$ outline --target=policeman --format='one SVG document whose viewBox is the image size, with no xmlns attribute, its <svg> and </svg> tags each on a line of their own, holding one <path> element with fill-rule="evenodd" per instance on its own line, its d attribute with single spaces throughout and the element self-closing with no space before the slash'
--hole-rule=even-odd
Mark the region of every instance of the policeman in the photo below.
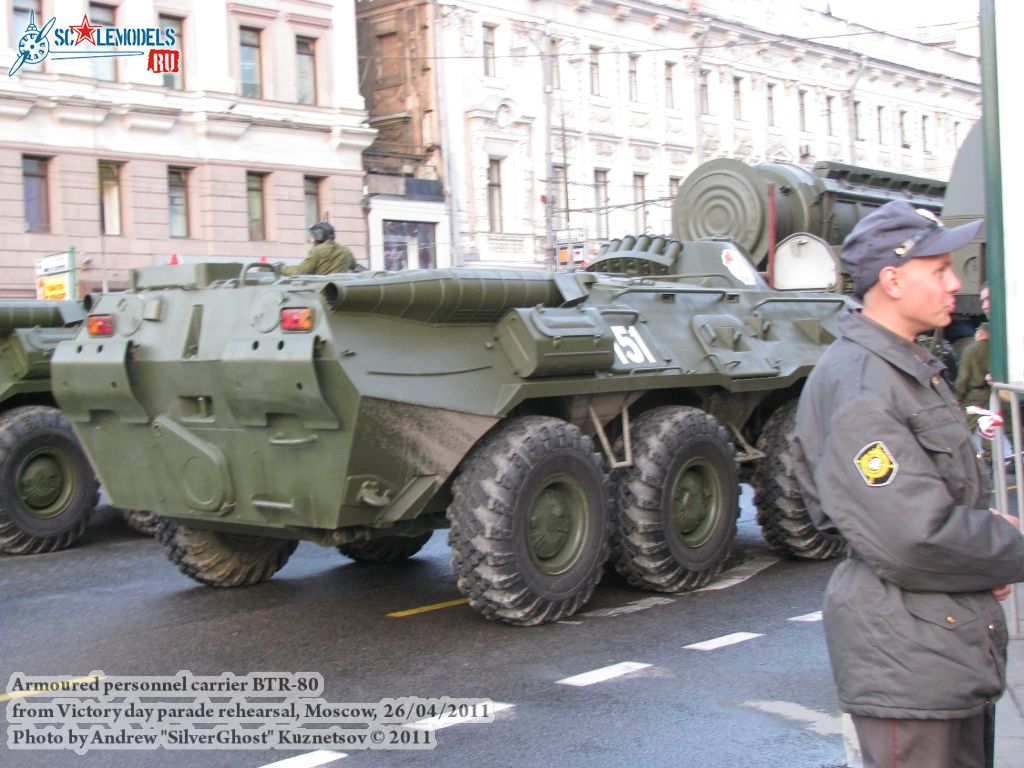
<svg viewBox="0 0 1024 768">
<path fill-rule="evenodd" d="M 1014 518 L 989 510 L 990 486 L 983 464 L 977 459 L 965 418 L 940 374 L 941 364 L 914 340 L 919 332 L 949 324 L 959 286 L 950 255 L 975 237 L 981 220 L 947 229 L 930 213 L 901 200 L 884 205 L 859 222 L 843 244 L 842 259 L 864 308 L 842 318 L 841 337 L 826 352 L 807 381 L 798 409 L 795 444 L 796 471 L 811 518 L 819 528 L 844 535 L 849 556 L 836 568 L 826 590 L 823 614 L 827 645 L 841 707 L 853 717 L 866 767 L 982 768 L 991 754 L 990 727 L 993 703 L 1004 690 L 1007 632 L 999 601 L 1009 595 L 1009 584 L 1024 580 L 1024 542 Z"/>
<path fill-rule="evenodd" d="M 292 275 L 315 274 L 322 275 L 355 270 L 356 264 L 351 252 L 348 248 L 335 242 L 335 231 L 332 225 L 325 220 L 312 225 L 309 229 L 314 244 L 303 261 L 295 267 L 282 267 L 281 272 L 285 275 Z"/>
</svg>

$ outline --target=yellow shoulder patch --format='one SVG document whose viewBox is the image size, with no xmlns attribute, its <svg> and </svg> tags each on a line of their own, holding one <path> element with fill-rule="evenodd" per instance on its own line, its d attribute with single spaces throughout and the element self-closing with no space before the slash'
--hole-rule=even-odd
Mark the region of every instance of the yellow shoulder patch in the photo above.
<svg viewBox="0 0 1024 768">
<path fill-rule="evenodd" d="M 896 476 L 899 466 L 883 441 L 875 441 L 865 446 L 859 451 L 854 460 L 855 465 L 867 485 L 875 487 L 888 485 Z"/>
</svg>

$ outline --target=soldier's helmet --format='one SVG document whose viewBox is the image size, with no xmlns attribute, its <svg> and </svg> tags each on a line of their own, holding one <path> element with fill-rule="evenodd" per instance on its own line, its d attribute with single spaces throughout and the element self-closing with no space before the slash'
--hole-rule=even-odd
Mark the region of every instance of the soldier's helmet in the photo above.
<svg viewBox="0 0 1024 768">
<path fill-rule="evenodd" d="M 312 225 L 309 229 L 316 244 L 322 243 L 328 240 L 333 240 L 335 236 L 335 231 L 333 227 L 329 222 L 322 221 Z"/>
</svg>

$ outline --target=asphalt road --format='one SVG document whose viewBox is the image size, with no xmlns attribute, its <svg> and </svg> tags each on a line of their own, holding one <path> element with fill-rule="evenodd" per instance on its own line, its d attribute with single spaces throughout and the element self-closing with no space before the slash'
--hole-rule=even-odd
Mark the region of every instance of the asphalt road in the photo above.
<svg viewBox="0 0 1024 768">
<path fill-rule="evenodd" d="M 224 673 L 313 672 L 323 675 L 322 699 L 329 703 L 375 703 L 387 698 L 417 697 L 420 716 L 472 714 L 471 710 L 439 712 L 443 697 L 494 701 L 493 722 L 435 721 L 432 750 L 367 749 L 358 745 L 293 745 L 286 749 L 90 750 L 84 754 L 51 749 L 13 750 L 8 739 L 25 726 L 10 719 L 39 723 L 40 712 L 23 708 L 54 702 L 53 696 L 6 696 L 5 734 L 0 739 L 0 766 L 35 767 L 201 766 L 230 768 L 340 766 L 644 766 L 684 768 L 815 768 L 844 765 L 838 713 L 817 610 L 832 563 L 777 562 L 761 540 L 747 503 L 731 568 L 711 589 L 678 597 L 639 592 L 609 574 L 584 612 L 572 620 L 532 629 L 487 622 L 463 604 L 435 607 L 458 599 L 442 531 L 410 562 L 386 566 L 357 565 L 335 551 L 304 543 L 272 582 L 230 591 L 200 586 L 178 573 L 156 542 L 132 534 L 111 510 L 104 511 L 78 546 L 64 552 L 28 557 L 0 556 L 0 677 L 10 689 L 11 674 L 83 677 L 99 671 L 105 680 L 174 675 L 182 670 L 223 680 Z M 427 739 L 428 729 L 393 726 L 380 729 L 388 740 Z M 140 703 L 187 704 L 196 700 L 165 695 L 139 699 Z M 277 704 L 281 699 L 245 695 L 243 704 Z M 85 725 L 66 712 L 53 725 Z M 170 718 L 144 727 L 168 730 Z M 397 617 L 387 614 L 432 607 Z"/>
</svg>

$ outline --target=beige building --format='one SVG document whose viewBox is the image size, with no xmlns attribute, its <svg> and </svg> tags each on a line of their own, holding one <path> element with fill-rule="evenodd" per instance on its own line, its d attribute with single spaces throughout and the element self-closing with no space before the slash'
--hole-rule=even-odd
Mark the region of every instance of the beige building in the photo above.
<svg viewBox="0 0 1024 768">
<path fill-rule="evenodd" d="M 9 0 L 0 16 L 0 297 L 34 295 L 38 258 L 75 248 L 82 290 L 123 287 L 130 266 L 204 259 L 295 261 L 308 251 L 307 226 L 326 217 L 359 259 L 367 253 L 366 218 L 363 213 L 362 152 L 373 139 L 358 86 L 353 0 L 105 0 Z M 22 38 L 32 18 L 51 46 L 41 62 L 23 61 L 12 76 L 7 74 L 22 57 Z M 148 50 L 179 51 L 179 72 L 162 72 L 159 57 L 151 71 Z M 72 44 L 86 15 L 97 43 Z M 143 54 L 71 59 L 76 54 L 138 51 Z"/>
<path fill-rule="evenodd" d="M 980 114 L 980 73 L 977 57 L 956 51 L 947 34 L 934 45 L 879 32 L 789 2 L 754 0 L 501 0 L 360 0 L 356 3 L 364 98 L 378 136 L 367 155 L 369 211 L 399 207 L 399 194 L 373 194 L 389 173 L 443 182 L 446 201 L 433 205 L 438 253 L 455 263 L 536 266 L 552 263 L 554 253 L 583 258 L 608 238 L 636 232 L 671 232 L 671 201 L 680 182 L 702 162 L 719 157 L 807 164 L 827 160 L 946 180 L 958 146 Z M 377 247 L 371 224 L 371 253 Z"/>
</svg>

